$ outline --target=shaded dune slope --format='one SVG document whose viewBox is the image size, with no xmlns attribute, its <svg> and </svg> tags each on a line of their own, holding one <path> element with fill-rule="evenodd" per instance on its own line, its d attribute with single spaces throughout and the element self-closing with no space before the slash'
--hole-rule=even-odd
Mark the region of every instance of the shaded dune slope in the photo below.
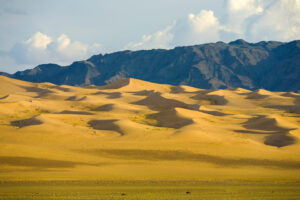
<svg viewBox="0 0 300 200">
<path fill-rule="evenodd" d="M 186 118 L 178 116 L 178 115 L 175 109 L 176 107 L 183 108 L 191 110 L 199 110 L 200 106 L 196 104 L 187 104 L 177 100 L 169 99 L 162 97 L 160 93 L 158 92 L 154 93 L 150 92 L 151 93 L 145 92 L 147 93 L 142 93 L 148 97 L 136 102 L 134 102 L 131 104 L 147 106 L 150 109 L 154 111 L 158 111 L 157 113 L 153 114 L 148 114 L 147 116 L 148 118 L 157 120 L 156 126 L 162 127 L 175 128 L 180 128 L 193 123 L 193 120 Z"/>
<path fill-rule="evenodd" d="M 255 131 L 247 131 L 239 130 L 238 132 L 254 134 L 268 134 L 266 135 L 264 143 L 267 145 L 282 147 L 287 146 L 295 143 L 296 142 L 295 138 L 289 135 L 289 131 L 294 130 L 292 129 L 284 128 L 278 125 L 278 124 L 275 118 L 270 118 L 266 116 L 257 116 L 253 118 L 250 118 L 247 122 L 243 123 L 243 127 L 247 129 L 253 130 L 257 130 Z"/>
</svg>

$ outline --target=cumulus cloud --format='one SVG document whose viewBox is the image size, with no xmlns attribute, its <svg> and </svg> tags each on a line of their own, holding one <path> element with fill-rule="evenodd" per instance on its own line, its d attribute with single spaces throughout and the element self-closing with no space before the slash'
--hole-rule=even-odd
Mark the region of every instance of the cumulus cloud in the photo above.
<svg viewBox="0 0 300 200">
<path fill-rule="evenodd" d="M 142 49 L 161 48 L 168 48 L 169 43 L 174 39 L 172 34 L 171 31 L 175 26 L 176 24 L 176 22 L 172 22 L 174 23 L 169 26 L 168 26 L 163 30 L 157 32 L 151 35 L 143 35 L 141 41 L 136 43 L 130 42 L 132 43 L 127 44 L 124 49 Z"/>
<path fill-rule="evenodd" d="M 92 55 L 97 53 L 101 50 L 101 46 L 96 43 L 92 45 L 85 44 L 77 41 L 72 41 L 67 35 L 63 34 L 56 38 L 53 38 L 47 35 L 40 32 L 38 32 L 27 40 L 16 44 L 13 47 L 10 51 L 4 54 L 0 55 L 0 59 L 1 65 L 5 66 L 6 71 L 11 72 L 22 69 L 35 66 L 42 63 L 57 63 L 62 65 L 66 65 L 71 63 L 76 60 L 80 60 L 85 59 Z"/>
<path fill-rule="evenodd" d="M 224 13 L 218 15 L 223 17 L 217 18 L 212 10 L 202 10 L 198 13 L 191 13 L 183 19 L 176 20 L 174 23 L 163 30 L 155 33 L 143 36 L 139 42 L 131 42 L 124 48 L 131 49 L 172 48 L 176 46 L 185 45 L 190 45 L 203 43 L 214 42 L 221 40 L 226 42 L 241 38 L 251 42 L 257 42 L 263 40 L 271 40 L 288 41 L 300 39 L 300 0 L 226 0 L 224 6 Z"/>
<path fill-rule="evenodd" d="M 203 10 L 196 14 L 190 13 L 186 18 L 178 21 L 177 26 L 173 27 L 172 33 L 174 36 L 174 40 L 169 44 L 172 46 L 190 45 L 200 43 L 217 41 L 219 37 L 219 32 L 224 28 L 220 24 L 218 19 L 215 16 L 213 10 Z"/>
<path fill-rule="evenodd" d="M 243 36 L 244 33 L 250 18 L 254 16 L 256 16 L 264 12 L 264 8 L 265 6 L 261 0 L 228 0 L 227 2 L 226 0 L 225 11 L 226 11 L 224 15 L 225 19 L 223 21 L 224 25 L 228 31 L 235 33 L 236 35 Z M 270 0 L 264 0 L 265 3 Z"/>
<path fill-rule="evenodd" d="M 141 49 L 164 48 L 171 48 L 175 46 L 196 44 L 194 43 L 212 42 L 219 38 L 219 32 L 222 28 L 218 20 L 214 15 L 214 12 L 210 10 L 203 10 L 196 14 L 190 13 L 186 18 L 175 21 L 164 29 L 155 33 L 151 35 L 143 35 L 141 41 L 136 43 L 130 42 L 124 49 Z"/>
<path fill-rule="evenodd" d="M 253 41 L 262 40 L 280 40 L 287 41 L 296 39 L 300 39 L 300 0 L 286 0 L 284 1 L 275 1 L 268 5 L 267 9 L 251 21 L 249 23 L 245 34 L 247 38 Z"/>
</svg>

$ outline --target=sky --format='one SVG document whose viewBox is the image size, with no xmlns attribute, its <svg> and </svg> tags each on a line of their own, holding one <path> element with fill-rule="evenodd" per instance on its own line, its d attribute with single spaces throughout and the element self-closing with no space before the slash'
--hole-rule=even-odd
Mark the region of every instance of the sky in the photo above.
<svg viewBox="0 0 300 200">
<path fill-rule="evenodd" d="M 0 71 L 12 73 L 46 63 L 56 63 L 62 65 L 68 65 L 75 61 L 87 59 L 92 55 L 109 53 L 114 51 L 164 48 L 168 49 L 176 47 L 221 41 L 228 42 L 238 39 L 243 39 L 249 42 L 267 41 L 271 40 L 287 42 L 300 39 L 300 0 L 53 0 L 49 1 L 43 0 L 0 0 Z"/>
</svg>

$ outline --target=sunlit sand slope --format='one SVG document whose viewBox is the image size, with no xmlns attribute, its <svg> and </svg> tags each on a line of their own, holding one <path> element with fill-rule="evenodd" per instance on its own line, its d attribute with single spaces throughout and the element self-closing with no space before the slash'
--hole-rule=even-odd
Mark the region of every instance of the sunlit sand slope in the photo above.
<svg viewBox="0 0 300 200">
<path fill-rule="evenodd" d="M 59 86 L 48 83 L 29 83 L 0 76 L 0 180 L 71 180 L 75 179 L 88 180 L 94 179 L 99 180 L 222 180 L 226 179 L 259 180 L 300 180 L 300 110 L 300 95 L 296 93 L 270 92 L 265 90 L 251 91 L 239 88 L 224 90 L 206 90 L 183 86 L 162 85 L 134 79 L 123 79 L 103 87 L 90 86 L 84 87 Z"/>
</svg>

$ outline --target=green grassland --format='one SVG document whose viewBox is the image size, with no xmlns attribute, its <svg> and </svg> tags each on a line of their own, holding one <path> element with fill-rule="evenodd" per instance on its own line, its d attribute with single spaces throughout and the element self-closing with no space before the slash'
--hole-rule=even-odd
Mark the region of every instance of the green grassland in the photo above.
<svg viewBox="0 0 300 200">
<path fill-rule="evenodd" d="M 94 181 L 45 181 L 41 182 L 2 182 L 0 185 L 0 200 L 10 200 L 14 199 L 23 200 L 39 200 L 62 199 L 66 200 L 85 199 L 114 200 L 175 200 L 179 199 L 194 200 L 230 199 L 231 200 L 236 199 L 271 200 L 300 199 L 300 183 L 291 182 L 287 183 L 249 182 L 239 182 L 235 181 L 219 182 L 169 182 L 145 181 L 114 182 L 104 181 L 100 182 Z"/>
</svg>

